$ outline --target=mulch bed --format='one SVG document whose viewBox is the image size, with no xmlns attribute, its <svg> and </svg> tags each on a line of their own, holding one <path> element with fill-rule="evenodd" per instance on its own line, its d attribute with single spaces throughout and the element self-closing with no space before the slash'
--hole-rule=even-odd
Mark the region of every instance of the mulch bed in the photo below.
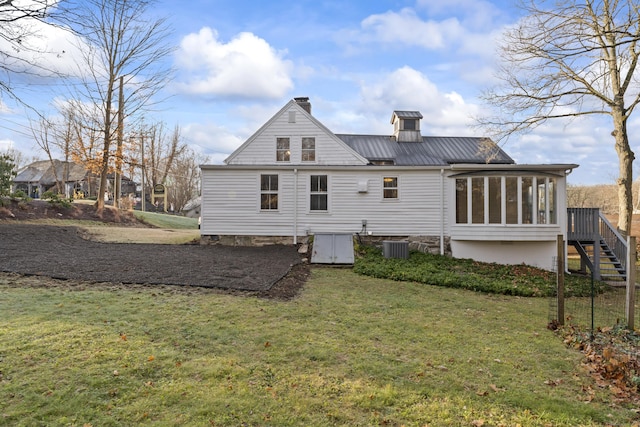
<svg viewBox="0 0 640 427">
<path fill-rule="evenodd" d="M 207 288 L 244 293 L 270 298 L 289 299 L 295 296 L 309 276 L 309 266 L 302 262 L 295 246 L 276 245 L 260 247 L 240 247 L 193 245 L 119 244 L 101 243 L 85 240 L 77 227 L 25 224 L 19 219 L 55 218 L 96 219 L 92 206 L 70 210 L 52 208 L 44 204 L 36 204 L 35 207 L 6 209 L 0 212 L 0 271 L 75 281 L 87 281 L 97 283 L 162 285 Z M 121 214 L 106 220 L 122 226 L 145 226 L 135 222 L 135 217 Z M 105 215 L 110 216 L 112 210 L 105 208 Z"/>
</svg>

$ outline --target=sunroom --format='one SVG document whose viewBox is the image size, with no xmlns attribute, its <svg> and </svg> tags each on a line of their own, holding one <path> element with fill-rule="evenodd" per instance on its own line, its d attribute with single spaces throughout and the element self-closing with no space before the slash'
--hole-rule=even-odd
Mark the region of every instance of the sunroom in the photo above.
<svg viewBox="0 0 640 427">
<path fill-rule="evenodd" d="M 452 255 L 461 258 L 472 258 L 482 261 L 498 261 L 507 264 L 518 264 L 523 263 L 549 269 L 553 269 L 553 257 L 558 235 L 566 236 L 566 177 L 576 165 L 535 165 L 528 167 L 521 165 L 496 165 L 489 170 L 478 165 L 453 166 L 451 197 L 454 205 L 449 218 Z"/>
</svg>

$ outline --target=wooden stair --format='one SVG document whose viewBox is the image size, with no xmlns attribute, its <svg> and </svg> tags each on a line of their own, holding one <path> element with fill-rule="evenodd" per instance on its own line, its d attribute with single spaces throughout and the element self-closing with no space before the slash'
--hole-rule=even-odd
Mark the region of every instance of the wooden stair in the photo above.
<svg viewBox="0 0 640 427">
<path fill-rule="evenodd" d="M 581 258 L 581 270 L 586 272 L 587 267 L 594 275 L 594 279 L 608 281 L 625 281 L 627 274 L 626 270 L 627 246 L 626 241 L 622 236 L 608 221 L 600 212 L 598 208 L 568 208 L 568 217 L 567 240 L 570 245 L 575 247 Z"/>
</svg>

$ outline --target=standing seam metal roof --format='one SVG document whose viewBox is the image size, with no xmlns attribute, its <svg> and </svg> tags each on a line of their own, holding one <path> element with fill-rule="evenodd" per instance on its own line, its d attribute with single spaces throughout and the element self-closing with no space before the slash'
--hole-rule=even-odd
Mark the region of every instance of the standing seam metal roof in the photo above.
<svg viewBox="0 0 640 427">
<path fill-rule="evenodd" d="M 398 143 L 393 136 L 336 134 L 339 138 L 355 151 L 370 161 L 383 160 L 390 160 L 399 166 L 444 166 L 457 163 L 500 164 L 515 164 L 514 160 L 489 138 L 479 137 L 422 137 L 422 142 L 404 142 Z"/>
</svg>

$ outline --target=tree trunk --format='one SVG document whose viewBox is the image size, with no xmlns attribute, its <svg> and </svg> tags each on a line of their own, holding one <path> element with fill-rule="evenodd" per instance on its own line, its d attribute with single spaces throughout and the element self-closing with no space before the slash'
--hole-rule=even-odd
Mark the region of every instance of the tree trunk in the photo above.
<svg viewBox="0 0 640 427">
<path fill-rule="evenodd" d="M 622 110 L 614 107 L 613 112 L 614 129 L 613 134 L 615 138 L 615 147 L 619 161 L 619 176 L 617 180 L 618 190 L 619 211 L 618 230 L 625 236 L 629 236 L 631 231 L 633 207 L 633 193 L 632 189 L 633 179 L 633 163 L 635 156 L 629 145 L 626 123 L 626 119 Z"/>
<path fill-rule="evenodd" d="M 111 104 L 113 83 L 109 81 L 109 87 L 108 87 L 105 111 L 104 132 L 104 143 L 102 155 L 102 162 L 100 176 L 100 181 L 96 206 L 96 214 L 101 218 L 105 204 L 104 196 L 107 191 L 107 178 L 109 167 L 109 153 L 111 142 Z"/>
</svg>

